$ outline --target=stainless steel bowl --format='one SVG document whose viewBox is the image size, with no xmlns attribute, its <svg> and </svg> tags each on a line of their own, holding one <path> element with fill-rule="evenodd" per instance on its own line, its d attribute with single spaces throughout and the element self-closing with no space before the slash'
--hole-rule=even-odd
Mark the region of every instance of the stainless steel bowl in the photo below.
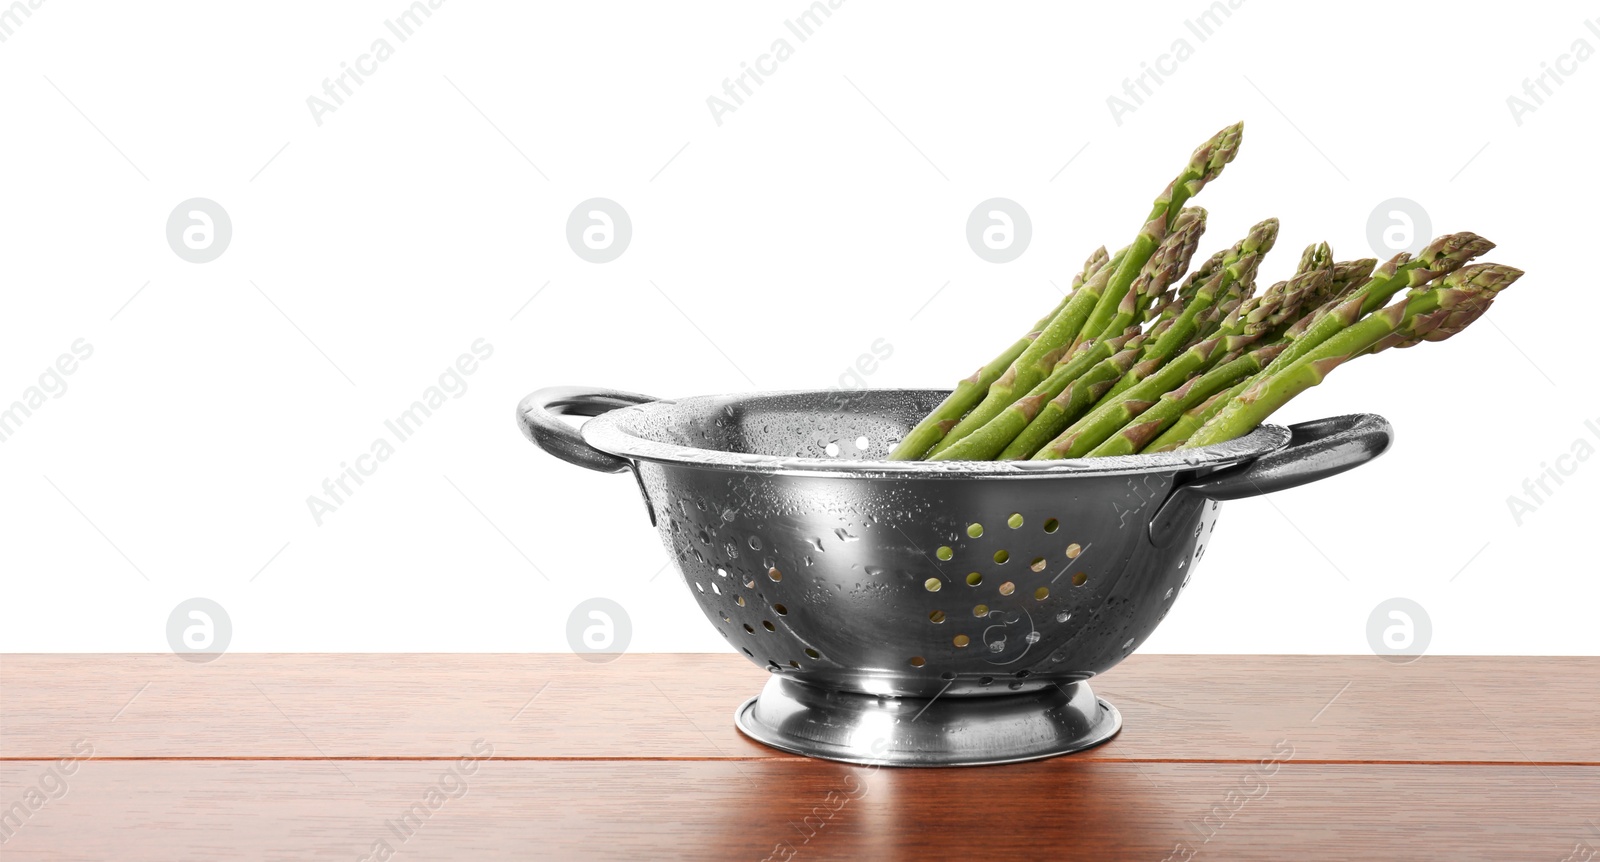
<svg viewBox="0 0 1600 862">
<path fill-rule="evenodd" d="M 652 523 L 707 618 L 733 647 L 774 674 L 762 694 L 738 708 L 735 721 L 748 736 L 783 750 L 844 761 L 893 765 L 978 764 L 1032 759 L 1084 748 L 1110 738 L 1121 725 L 1116 709 L 1093 696 L 1085 681 L 1117 664 L 1141 644 L 1170 610 L 1209 543 L 1221 501 L 1293 487 L 1352 468 L 1381 454 L 1392 440 L 1388 422 L 1374 415 L 1344 416 L 1286 428 L 1268 426 L 1216 447 L 1151 455 L 1042 462 L 904 462 L 883 460 L 900 438 L 947 394 L 930 390 L 806 391 L 660 400 L 601 389 L 560 387 L 533 392 L 518 407 L 519 424 L 536 445 L 567 461 L 603 472 L 633 472 Z M 577 430 L 558 416 L 596 416 Z"/>
</svg>

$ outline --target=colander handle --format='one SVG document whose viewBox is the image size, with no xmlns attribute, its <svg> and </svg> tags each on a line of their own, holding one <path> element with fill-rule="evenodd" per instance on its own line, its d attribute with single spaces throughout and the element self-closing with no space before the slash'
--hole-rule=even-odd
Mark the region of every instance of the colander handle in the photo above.
<svg viewBox="0 0 1600 862">
<path fill-rule="evenodd" d="M 577 429 L 558 418 L 564 415 L 592 417 L 620 408 L 660 400 L 650 396 L 601 388 L 565 386 L 540 389 L 526 396 L 517 407 L 518 423 L 526 437 L 546 452 L 572 464 L 601 472 L 614 473 L 628 469 L 631 462 L 590 446 L 581 436 Z"/>
<path fill-rule="evenodd" d="M 1150 537 L 1159 547 L 1171 539 L 1172 526 L 1181 522 L 1206 500 L 1230 500 L 1256 496 L 1296 487 L 1347 471 L 1375 459 L 1386 451 L 1393 441 L 1393 428 L 1387 420 L 1375 414 L 1353 414 L 1322 419 L 1290 426 L 1291 438 L 1283 448 L 1239 465 L 1214 472 L 1178 488 L 1157 513 L 1150 524 Z"/>
</svg>

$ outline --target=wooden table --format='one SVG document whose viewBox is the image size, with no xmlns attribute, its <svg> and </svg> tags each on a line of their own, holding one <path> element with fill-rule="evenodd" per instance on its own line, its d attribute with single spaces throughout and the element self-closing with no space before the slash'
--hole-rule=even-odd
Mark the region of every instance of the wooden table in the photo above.
<svg viewBox="0 0 1600 862">
<path fill-rule="evenodd" d="M 906 771 L 852 767 L 785 755 L 745 740 L 731 724 L 734 707 L 761 687 L 766 674 L 737 655 L 657 655 L 598 664 L 563 655 L 227 655 L 207 665 L 159 655 L 5 656 L 0 678 L 0 857 L 10 860 L 431 859 L 933 860 L 938 859 L 1346 860 L 1369 859 L 1600 860 L 1600 658 L 1427 658 L 1401 666 L 1370 657 L 1136 655 L 1094 684 L 1125 716 L 1122 734 L 1098 749 L 1029 765 Z"/>
</svg>

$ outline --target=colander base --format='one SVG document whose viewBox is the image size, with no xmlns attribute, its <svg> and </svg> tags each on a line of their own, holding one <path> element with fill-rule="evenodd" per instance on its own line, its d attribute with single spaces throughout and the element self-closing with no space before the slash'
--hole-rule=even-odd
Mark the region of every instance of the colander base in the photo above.
<svg viewBox="0 0 1600 862">
<path fill-rule="evenodd" d="M 1024 693 L 977 697 L 893 698 L 830 690 L 774 675 L 759 695 L 743 703 L 735 712 L 735 724 L 747 737 L 771 747 L 811 757 L 867 765 L 902 766 L 969 766 L 1009 763 L 1046 758 L 1092 747 L 1112 738 L 1121 728 L 1121 715 L 1114 706 L 1096 697 L 1084 681 Z"/>
</svg>

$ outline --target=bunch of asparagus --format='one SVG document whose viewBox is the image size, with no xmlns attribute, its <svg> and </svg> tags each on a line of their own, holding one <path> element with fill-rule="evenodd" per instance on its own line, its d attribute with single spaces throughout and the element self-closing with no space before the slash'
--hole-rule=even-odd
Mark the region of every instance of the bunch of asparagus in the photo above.
<svg viewBox="0 0 1600 862">
<path fill-rule="evenodd" d="M 1499 292 L 1521 277 L 1521 270 L 1495 264 L 1468 264 L 1494 247 L 1470 231 L 1441 236 L 1416 255 L 1401 253 L 1381 265 L 1372 258 L 1336 262 L 1326 242 L 1306 248 L 1293 274 L 1256 294 L 1257 271 L 1278 237 L 1277 219 L 1263 220 L 1233 245 L 1188 271 L 1207 222 L 1204 209 L 1186 206 L 1237 155 L 1243 124 L 1225 128 L 1195 150 L 1184 170 L 1163 190 L 1131 244 L 1112 255 L 1102 247 L 1089 256 L 1066 298 L 1027 333 L 964 381 L 902 440 L 890 457 L 897 460 L 1040 460 L 1134 454 L 1211 445 L 1246 434 L 1287 402 L 1354 357 L 1450 338 L 1482 315 Z"/>
</svg>

